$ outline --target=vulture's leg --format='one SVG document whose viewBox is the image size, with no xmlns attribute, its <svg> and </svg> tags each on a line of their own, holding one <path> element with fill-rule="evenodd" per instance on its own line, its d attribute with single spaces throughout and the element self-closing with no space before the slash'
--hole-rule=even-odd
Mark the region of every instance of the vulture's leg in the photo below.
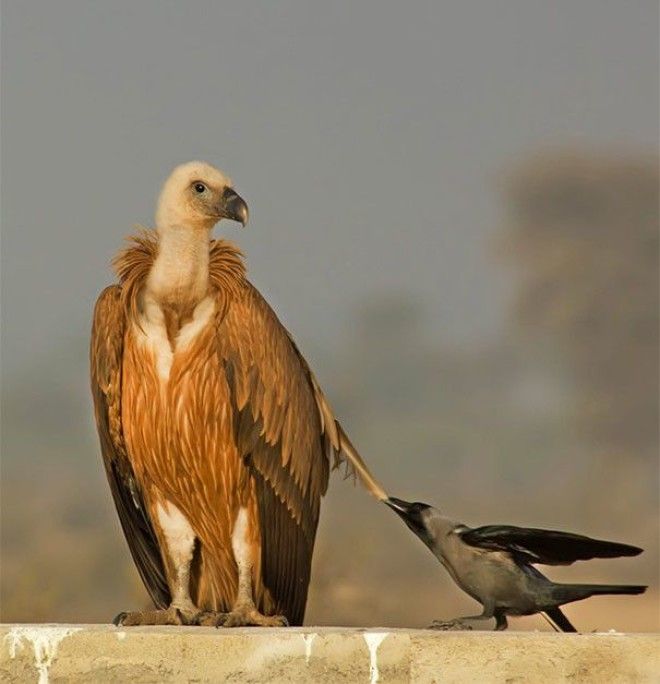
<svg viewBox="0 0 660 684">
<path fill-rule="evenodd" d="M 501 613 L 501 619 L 499 611 L 496 615 L 494 606 L 488 604 L 484 605 L 482 614 L 474 616 L 469 616 L 461 617 L 446 621 L 442 621 L 434 620 L 428 629 L 433 629 L 446 631 L 455 630 L 472 630 L 472 628 L 468 623 L 468 621 L 484 620 L 493 618 L 495 616 L 497 620 L 497 625 L 496 629 L 502 629 L 499 626 L 502 618 L 506 626 L 506 619 Z"/>
<path fill-rule="evenodd" d="M 248 512 L 246 508 L 241 507 L 237 516 L 232 535 L 232 548 L 238 569 L 238 587 L 237 596 L 231 611 L 223 616 L 217 623 L 225 627 L 254 626 L 288 626 L 287 618 L 281 615 L 271 616 L 266 616 L 259 612 L 254 602 L 252 587 L 252 573 L 255 550 L 250 538 L 249 531 Z"/>
<path fill-rule="evenodd" d="M 117 626 L 153 625 L 190 625 L 199 623 L 200 611 L 193 603 L 189 593 L 190 583 L 190 569 L 196 540 L 193 530 L 185 517 L 177 507 L 165 501 L 165 506 L 158 504 L 156 508 L 157 518 L 164 539 L 169 562 L 165 564 L 171 569 L 169 581 L 172 600 L 168 609 L 126 612 L 118 614 L 114 621 Z"/>
</svg>

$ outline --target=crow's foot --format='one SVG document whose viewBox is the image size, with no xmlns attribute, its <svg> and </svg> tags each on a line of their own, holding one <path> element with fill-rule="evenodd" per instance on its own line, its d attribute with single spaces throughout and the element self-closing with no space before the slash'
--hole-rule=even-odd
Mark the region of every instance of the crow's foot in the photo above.
<svg viewBox="0 0 660 684">
<path fill-rule="evenodd" d="M 473 630 L 472 626 L 460 619 L 456 619 L 445 621 L 434 620 L 428 629 L 446 631 Z"/>
</svg>

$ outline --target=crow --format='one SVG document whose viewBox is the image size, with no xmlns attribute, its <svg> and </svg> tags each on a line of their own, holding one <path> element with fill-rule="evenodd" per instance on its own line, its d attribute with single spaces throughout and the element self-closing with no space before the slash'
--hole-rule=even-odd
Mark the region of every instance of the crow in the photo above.
<svg viewBox="0 0 660 684">
<path fill-rule="evenodd" d="M 603 594 L 642 594 L 648 587 L 637 585 L 562 584 L 551 581 L 535 568 L 534 564 L 567 565 L 579 560 L 639 555 L 643 549 L 630 545 L 594 539 L 566 532 L 501 525 L 490 525 L 472 528 L 444 516 L 435 507 L 419 502 L 411 503 L 391 496 L 383 501 L 395 511 L 441 562 L 458 586 L 484 606 L 481 615 L 463 617 L 448 621 L 434 621 L 430 628 L 441 629 L 472 629 L 465 621 L 496 618 L 495 630 L 505 630 L 508 626 L 507 617 L 543 613 L 562 632 L 577 632 L 575 628 L 560 609 L 561 605 Z"/>
</svg>

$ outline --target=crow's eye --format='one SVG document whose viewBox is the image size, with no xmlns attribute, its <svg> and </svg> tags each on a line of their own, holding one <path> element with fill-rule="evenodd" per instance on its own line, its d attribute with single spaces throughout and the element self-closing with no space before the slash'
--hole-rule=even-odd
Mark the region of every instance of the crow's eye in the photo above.
<svg viewBox="0 0 660 684">
<path fill-rule="evenodd" d="M 203 183 L 199 183 L 199 182 L 194 184 L 194 190 L 199 194 L 201 194 L 206 191 L 206 187 Z"/>
</svg>

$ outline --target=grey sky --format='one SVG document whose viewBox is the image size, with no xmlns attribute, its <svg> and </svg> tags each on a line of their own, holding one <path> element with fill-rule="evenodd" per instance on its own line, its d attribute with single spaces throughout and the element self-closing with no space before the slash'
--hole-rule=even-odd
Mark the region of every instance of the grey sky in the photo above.
<svg viewBox="0 0 660 684">
<path fill-rule="evenodd" d="M 1 196 L 3 605 L 14 602 L 14 620 L 67 622 L 103 620 L 137 603 L 126 572 L 129 561 L 100 463 L 88 385 L 87 343 L 94 300 L 112 277 L 108 263 L 136 222 L 150 225 L 160 185 L 175 164 L 200 157 L 227 171 L 250 206 L 251 221 L 246 230 L 225 222 L 215 232 L 238 242 L 247 256 L 250 276 L 295 336 L 348 432 L 378 477 L 398 496 L 433 502 L 470 523 L 507 522 L 565 529 L 635 543 L 648 549 L 634 564 L 604 564 L 601 581 L 654 582 L 657 567 L 657 465 L 576 438 L 574 401 L 561 383 L 570 384 L 571 364 L 556 348 L 511 361 L 505 335 L 514 340 L 509 292 L 522 286 L 513 265 L 498 259 L 494 242 L 505 218 L 501 181 L 504 173 L 541 149 L 562 148 L 647 153 L 658 148 L 658 0 L 484 0 L 275 2 L 168 0 L 2 0 Z M 363 491 L 334 477 L 321 518 L 308 620 L 321 624 L 427 625 L 434 618 L 474 612 L 427 552 L 384 507 L 376 507 Z M 360 318 L 372 344 L 349 328 L 366 297 L 404 303 L 406 292 L 426 307 L 419 324 L 385 340 L 372 316 Z M 604 600 L 600 617 L 577 614 L 581 628 L 657 629 L 657 589 L 620 608 Z M 413 583 L 421 589 L 409 602 L 399 598 Z M 569 568 L 563 578 L 580 579 L 580 568 Z M 455 354 L 443 342 L 461 345 Z"/>
<path fill-rule="evenodd" d="M 7 380 L 46 361 L 56 369 L 69 346 L 86 337 L 94 298 L 110 278 L 107 263 L 135 222 L 150 224 L 158 186 L 175 163 L 201 157 L 225 169 L 250 205 L 252 222 L 243 233 L 225 223 L 216 232 L 237 240 L 248 255 L 249 273 L 305 348 L 329 344 L 343 330 L 352 307 L 363 295 L 392 289 L 420 294 L 436 330 L 451 340 L 473 340 L 498 330 L 506 297 L 506 274 L 488 252 L 488 238 L 503 216 L 497 185 L 498 173 L 541 146 L 571 144 L 656 146 L 658 135 L 658 10 L 656 1 L 342 2 L 33 2 L 5 0 L 2 13 L 2 325 L 3 371 Z"/>
</svg>

